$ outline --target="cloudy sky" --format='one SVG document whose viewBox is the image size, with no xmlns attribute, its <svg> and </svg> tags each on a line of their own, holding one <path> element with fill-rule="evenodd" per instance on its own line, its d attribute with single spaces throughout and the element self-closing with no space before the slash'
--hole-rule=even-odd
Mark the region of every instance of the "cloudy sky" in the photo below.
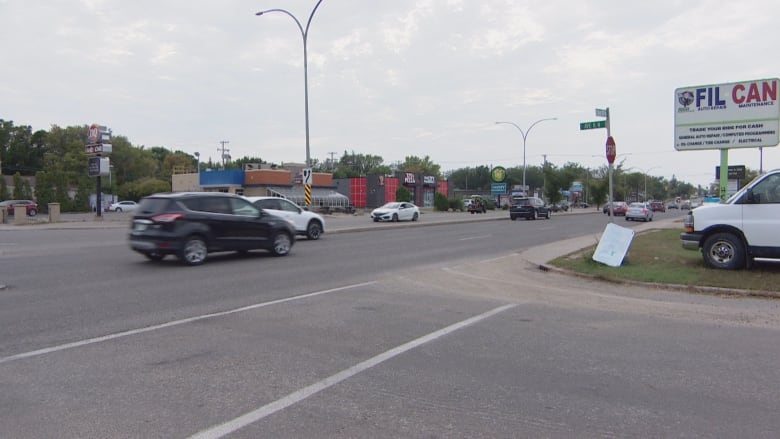
<svg viewBox="0 0 780 439">
<path fill-rule="evenodd" d="M 519 1 L 505 0 L 324 0 L 314 15 L 308 35 L 309 108 L 311 157 L 322 161 L 347 151 L 380 155 L 389 164 L 411 155 L 428 156 L 445 170 L 482 165 L 523 166 L 523 137 L 517 128 L 494 121 L 511 121 L 524 130 L 545 117 L 526 134 L 526 165 L 574 162 L 590 167 L 604 166 L 605 129 L 579 131 L 580 122 L 598 120 L 593 110 L 609 107 L 619 162 L 638 171 L 708 185 L 721 156 L 716 150 L 677 152 L 674 147 L 674 90 L 681 87 L 780 77 L 780 3 L 776 0 L 715 1 L 659 0 L 653 2 L 570 0 Z M 219 160 L 222 140 L 233 158 L 252 156 L 275 162 L 305 162 L 303 38 L 293 19 L 280 12 L 254 16 L 260 10 L 285 8 L 305 26 L 316 0 L 46 0 L 0 0 L 0 118 L 38 129 L 100 123 L 139 146 L 162 146 Z M 759 169 L 760 153 L 756 149 L 733 149 L 729 162 Z M 763 148 L 763 169 L 780 168 L 780 149 Z"/>
</svg>

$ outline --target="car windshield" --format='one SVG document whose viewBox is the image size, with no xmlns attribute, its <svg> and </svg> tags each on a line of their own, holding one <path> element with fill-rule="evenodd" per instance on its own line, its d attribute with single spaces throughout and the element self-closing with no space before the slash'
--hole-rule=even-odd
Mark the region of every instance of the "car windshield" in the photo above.
<svg viewBox="0 0 780 439">
<path fill-rule="evenodd" d="M 401 203 L 397 202 L 390 202 L 383 205 L 382 208 L 389 209 L 396 209 L 400 207 Z"/>
</svg>

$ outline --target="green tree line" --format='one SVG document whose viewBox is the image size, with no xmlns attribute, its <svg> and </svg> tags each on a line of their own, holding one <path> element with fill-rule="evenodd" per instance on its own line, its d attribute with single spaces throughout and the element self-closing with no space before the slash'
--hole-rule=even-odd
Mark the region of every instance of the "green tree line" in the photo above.
<svg viewBox="0 0 780 439">
<path fill-rule="evenodd" d="M 50 129 L 33 131 L 29 125 L 15 125 L 13 121 L 0 119 L 0 169 L 3 175 L 13 175 L 13 194 L 9 192 L 4 178 L 0 184 L 0 198 L 36 199 L 44 212 L 49 202 L 59 202 L 63 212 L 90 210 L 89 197 L 96 189 L 95 178 L 87 175 L 87 155 L 84 151 L 89 125 L 62 127 L 52 125 Z M 199 160 L 194 155 L 162 146 L 134 146 L 124 135 L 116 135 L 111 138 L 112 150 L 110 156 L 111 176 L 102 178 L 103 192 L 117 195 L 122 200 L 137 200 L 152 193 L 171 191 L 171 177 L 174 173 L 193 172 L 197 169 L 242 169 L 246 163 L 269 164 L 260 157 L 245 157 L 220 163 Z M 314 172 L 330 172 L 336 178 L 364 176 L 368 174 L 390 174 L 396 171 L 419 173 L 449 180 L 452 199 L 459 193 L 491 193 L 490 166 L 467 167 L 442 173 L 440 166 L 429 157 L 406 156 L 404 161 L 389 164 L 380 156 L 345 150 L 341 157 L 324 160 L 312 159 Z M 568 190 L 576 180 L 584 184 L 585 201 L 595 204 L 604 204 L 608 192 L 607 167 L 591 169 L 572 162 L 559 166 L 549 162 L 542 166 L 526 167 L 526 183 L 533 190 L 540 190 L 549 202 L 558 202 L 562 197 L 561 190 Z M 695 188 L 674 178 L 670 180 L 631 171 L 618 164 L 613 175 L 616 199 L 666 199 L 678 196 L 685 198 L 698 192 L 706 192 L 706 188 Z M 523 167 L 507 168 L 507 184 L 509 188 L 522 184 Z M 35 176 L 35 188 L 31 187 L 24 177 Z"/>
</svg>

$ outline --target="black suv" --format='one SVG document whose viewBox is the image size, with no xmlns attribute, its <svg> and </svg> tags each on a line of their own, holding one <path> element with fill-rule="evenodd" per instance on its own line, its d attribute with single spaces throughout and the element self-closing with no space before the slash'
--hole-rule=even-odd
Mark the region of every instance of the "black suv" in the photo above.
<svg viewBox="0 0 780 439">
<path fill-rule="evenodd" d="M 514 197 L 512 200 L 512 204 L 509 209 L 510 217 L 513 221 L 520 217 L 526 218 L 528 220 L 542 218 L 550 219 L 550 208 L 544 202 L 544 201 L 536 197 Z"/>
<path fill-rule="evenodd" d="M 243 253 L 257 249 L 265 249 L 277 256 L 283 256 L 289 253 L 295 241 L 295 228 L 285 219 L 269 214 L 238 195 L 214 192 L 177 193 L 155 194 L 142 199 L 132 218 L 129 242 L 131 248 L 152 260 L 161 260 L 167 255 L 175 255 L 186 265 L 198 265 L 204 262 L 209 252 L 232 251 Z"/>
</svg>

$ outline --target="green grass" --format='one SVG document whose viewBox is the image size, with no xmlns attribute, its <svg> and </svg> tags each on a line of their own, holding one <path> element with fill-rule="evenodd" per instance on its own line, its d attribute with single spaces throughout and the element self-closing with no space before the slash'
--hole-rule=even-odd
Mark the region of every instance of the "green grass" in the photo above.
<svg viewBox="0 0 780 439">
<path fill-rule="evenodd" d="M 628 280 L 654 283 L 682 285 L 694 287 L 703 286 L 745 290 L 780 292 L 780 263 L 757 263 L 752 269 L 735 271 L 712 269 L 706 266 L 699 251 L 686 250 L 681 247 L 679 237 L 681 230 L 665 229 L 636 235 L 621 267 L 611 267 L 592 260 L 596 245 L 580 252 L 553 260 L 551 265 L 567 270 L 583 273 L 602 279 L 616 281 Z"/>
</svg>

